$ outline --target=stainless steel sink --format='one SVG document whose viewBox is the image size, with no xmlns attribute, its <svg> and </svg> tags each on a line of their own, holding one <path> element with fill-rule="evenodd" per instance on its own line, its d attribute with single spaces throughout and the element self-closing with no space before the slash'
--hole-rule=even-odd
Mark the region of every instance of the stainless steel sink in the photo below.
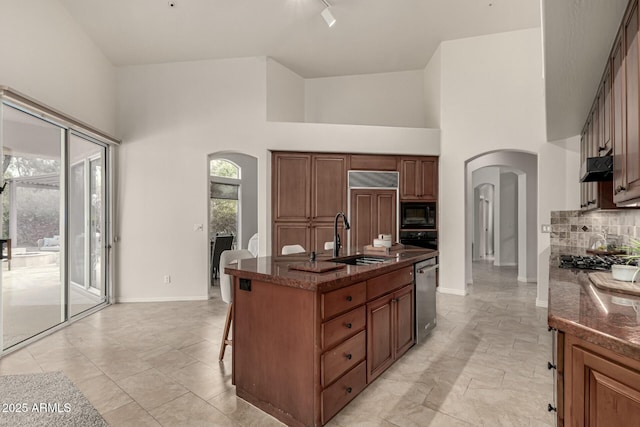
<svg viewBox="0 0 640 427">
<path fill-rule="evenodd" d="M 378 256 L 364 255 L 360 254 L 346 257 L 330 259 L 329 261 L 351 265 L 369 265 L 380 264 L 393 259 L 394 258 Z"/>
</svg>

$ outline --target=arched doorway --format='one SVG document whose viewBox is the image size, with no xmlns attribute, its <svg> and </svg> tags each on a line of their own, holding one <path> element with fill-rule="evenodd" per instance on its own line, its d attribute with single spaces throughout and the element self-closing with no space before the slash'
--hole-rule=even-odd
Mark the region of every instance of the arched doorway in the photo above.
<svg viewBox="0 0 640 427">
<path fill-rule="evenodd" d="M 229 152 L 216 152 L 208 156 L 207 163 L 208 214 L 207 229 L 209 238 L 207 251 L 211 251 L 211 243 L 217 233 L 234 235 L 233 249 L 246 249 L 251 238 L 258 230 L 258 189 L 258 171 L 257 158 L 246 154 Z M 211 256 L 209 256 L 209 277 L 213 269 Z"/>
<path fill-rule="evenodd" d="M 465 272 L 467 283 L 473 283 L 472 270 L 472 261 L 479 258 L 480 244 L 487 251 L 487 240 L 490 234 L 492 238 L 493 264 L 499 266 L 517 266 L 517 282 L 537 282 L 537 155 L 513 150 L 501 150 L 482 154 L 466 161 L 466 213 L 465 217 L 466 241 Z M 488 230 L 488 218 L 478 218 L 481 214 L 480 203 L 486 204 L 482 210 L 485 216 L 491 212 L 493 228 L 492 233 L 484 232 L 479 224 L 482 219 Z M 487 199 L 488 193 L 480 200 L 480 190 L 484 184 L 493 186 L 492 200 Z M 491 203 L 491 207 L 486 206 L 487 201 Z"/>
</svg>

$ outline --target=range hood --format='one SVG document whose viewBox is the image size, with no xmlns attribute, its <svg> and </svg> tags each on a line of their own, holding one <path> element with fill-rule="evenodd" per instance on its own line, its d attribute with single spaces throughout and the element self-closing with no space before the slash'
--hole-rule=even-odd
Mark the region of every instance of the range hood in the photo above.
<svg viewBox="0 0 640 427">
<path fill-rule="evenodd" d="M 580 173 L 580 182 L 610 181 L 613 179 L 613 156 L 603 156 L 601 157 L 591 157 L 586 159 L 581 168 Z"/>
</svg>

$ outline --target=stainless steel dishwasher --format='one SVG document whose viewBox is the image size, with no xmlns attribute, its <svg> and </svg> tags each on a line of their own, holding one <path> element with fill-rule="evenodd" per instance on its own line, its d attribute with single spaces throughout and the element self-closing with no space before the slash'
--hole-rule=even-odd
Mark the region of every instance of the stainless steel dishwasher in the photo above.
<svg viewBox="0 0 640 427">
<path fill-rule="evenodd" d="M 430 332 L 437 324 L 436 311 L 436 291 L 437 277 L 439 265 L 436 257 L 423 261 L 415 264 L 415 301 L 416 305 L 415 309 L 416 323 L 416 338 L 417 342 L 422 342 Z"/>
</svg>

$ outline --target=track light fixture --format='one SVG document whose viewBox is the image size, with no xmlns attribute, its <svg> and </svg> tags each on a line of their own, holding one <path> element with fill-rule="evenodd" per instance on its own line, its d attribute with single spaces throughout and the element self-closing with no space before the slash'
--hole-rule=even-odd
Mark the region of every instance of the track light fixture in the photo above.
<svg viewBox="0 0 640 427">
<path fill-rule="evenodd" d="M 326 8 L 321 12 L 321 16 L 322 16 L 329 27 L 331 27 L 336 23 L 336 19 L 335 18 L 332 14 L 330 10 L 331 5 L 325 0 L 321 0 L 326 6 Z"/>
</svg>

